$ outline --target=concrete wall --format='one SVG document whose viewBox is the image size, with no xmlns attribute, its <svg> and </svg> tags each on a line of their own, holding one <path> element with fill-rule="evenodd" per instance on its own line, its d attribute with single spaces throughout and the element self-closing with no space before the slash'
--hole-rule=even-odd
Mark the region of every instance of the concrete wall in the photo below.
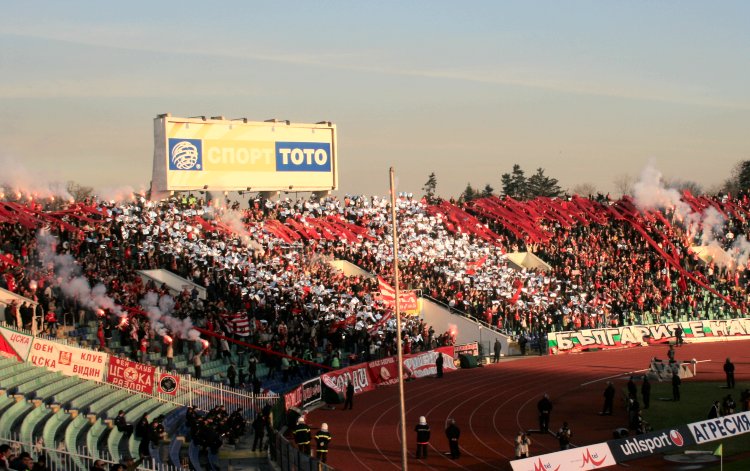
<svg viewBox="0 0 750 471">
<path fill-rule="evenodd" d="M 499 333 L 482 326 L 478 322 L 458 314 L 452 314 L 447 307 L 425 298 L 421 298 L 423 307 L 421 315 L 424 318 L 427 325 L 432 325 L 437 335 L 441 334 L 455 326 L 457 331 L 456 340 L 456 344 L 464 344 L 476 341 L 482 343 L 484 355 L 492 355 L 495 341 L 496 338 L 500 340 L 502 346 L 501 355 L 508 355 L 509 342 L 512 342 L 508 336 Z M 514 350 L 510 353 L 518 353 L 513 345 Z"/>
<path fill-rule="evenodd" d="M 345 260 L 335 260 L 328 263 L 336 269 L 343 272 L 346 276 L 359 276 L 367 278 L 373 278 L 376 276 L 371 273 Z"/>
</svg>

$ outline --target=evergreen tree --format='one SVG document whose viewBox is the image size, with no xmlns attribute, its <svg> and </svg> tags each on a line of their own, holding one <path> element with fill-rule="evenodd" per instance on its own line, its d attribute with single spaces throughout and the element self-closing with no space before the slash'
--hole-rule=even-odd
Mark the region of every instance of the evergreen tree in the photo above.
<svg viewBox="0 0 750 471">
<path fill-rule="evenodd" d="M 487 183 L 482 191 L 480 196 L 484 198 L 493 196 L 494 192 L 494 188 L 489 184 L 488 185 Z"/>
<path fill-rule="evenodd" d="M 503 187 L 503 195 L 512 197 L 513 198 L 521 200 L 525 199 L 527 195 L 527 181 L 524 173 L 519 164 L 514 164 L 511 174 L 504 174 L 501 176 L 501 180 Z"/>
<path fill-rule="evenodd" d="M 470 183 L 467 183 L 467 185 L 463 193 L 461 194 L 460 201 L 464 202 L 468 202 L 474 199 L 475 199 L 480 195 L 473 188 Z"/>
<path fill-rule="evenodd" d="M 429 176 L 427 181 L 423 187 L 423 191 L 425 192 L 425 196 L 428 202 L 428 203 L 432 203 L 436 200 L 435 195 L 437 184 L 436 174 L 433 171 Z"/>
<path fill-rule="evenodd" d="M 562 190 L 559 185 L 559 181 L 557 179 L 549 177 L 544 174 L 544 168 L 538 168 L 536 173 L 529 178 L 527 184 L 527 198 L 533 198 L 538 196 L 551 197 L 557 197 L 562 194 Z"/>
</svg>

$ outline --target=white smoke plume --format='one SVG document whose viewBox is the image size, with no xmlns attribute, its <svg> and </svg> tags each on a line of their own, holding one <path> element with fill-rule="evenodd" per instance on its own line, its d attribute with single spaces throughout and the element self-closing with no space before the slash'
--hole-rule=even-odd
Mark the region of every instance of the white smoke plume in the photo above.
<svg viewBox="0 0 750 471">
<path fill-rule="evenodd" d="M 680 192 L 673 188 L 666 188 L 661 172 L 657 170 L 651 161 L 643 170 L 639 181 L 635 183 L 633 187 L 634 203 L 640 211 L 666 209 L 673 210 L 676 218 L 684 226 L 689 242 L 698 239 L 702 248 L 701 252 L 710 255 L 716 265 L 730 268 L 743 267 L 747 266 L 750 250 L 750 244 L 744 236 L 738 237 L 733 243 L 729 251 L 725 251 L 718 239 L 724 235 L 726 221 L 723 215 L 711 205 L 700 212 L 694 211 L 686 202 L 682 201 Z"/>
<path fill-rule="evenodd" d="M 166 295 L 159 297 L 157 293 L 153 292 L 148 292 L 144 298 L 140 302 L 141 306 L 146 313 L 151 323 L 151 327 L 158 335 L 162 337 L 171 333 L 179 334 L 181 338 L 191 340 L 199 340 L 200 336 L 199 332 L 193 328 L 192 320 L 190 318 L 182 319 L 176 318 L 171 315 L 175 305 L 174 299 L 170 296 Z"/>
<path fill-rule="evenodd" d="M 135 201 L 136 191 L 133 187 L 125 185 L 127 186 L 115 187 L 105 187 L 96 192 L 99 200 L 104 201 L 112 201 L 118 203 Z"/>
<path fill-rule="evenodd" d="M 106 292 L 106 288 L 102 283 L 98 284 L 92 289 L 87 278 L 81 274 L 81 268 L 70 254 L 58 255 L 55 249 L 58 243 L 58 239 L 43 228 L 37 235 L 37 246 L 40 258 L 45 265 L 53 267 L 56 275 L 56 281 L 65 296 L 75 300 L 83 306 L 95 311 L 102 310 L 108 310 L 119 317 L 125 314 L 122 309 Z"/>
<path fill-rule="evenodd" d="M 2 172 L 0 172 L 0 193 L 9 193 L 3 194 L 3 198 L 14 198 L 18 200 L 27 199 L 61 198 L 66 201 L 73 201 L 72 195 L 67 191 L 65 183 L 57 181 L 48 175 L 36 171 L 32 172 L 21 165 L 17 161 L 4 156 L 0 158 L 0 168 L 2 168 Z"/>
</svg>

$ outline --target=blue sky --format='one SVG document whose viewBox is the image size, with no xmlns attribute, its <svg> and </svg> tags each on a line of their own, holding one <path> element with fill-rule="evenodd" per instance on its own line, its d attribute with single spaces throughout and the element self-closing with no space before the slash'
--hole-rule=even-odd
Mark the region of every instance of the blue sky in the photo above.
<svg viewBox="0 0 750 471">
<path fill-rule="evenodd" d="M 400 190 L 419 193 L 430 172 L 436 172 L 441 195 L 458 195 L 467 184 L 500 188 L 500 176 L 518 162 L 529 173 L 542 166 L 566 188 L 589 182 L 602 191 L 614 191 L 613 180 L 622 175 L 636 176 L 651 158 L 665 176 L 698 182 L 709 188 L 723 181 L 737 161 L 749 159 L 750 87 L 750 2 L 640 1 L 538 2 L 333 2 L 121 2 L 42 1 L 6 3 L 0 23 L 0 157 L 30 169 L 94 186 L 148 185 L 153 151 L 153 117 L 167 111 L 176 116 L 217 115 L 262 120 L 275 117 L 299 122 L 334 121 L 339 129 L 340 193 L 386 193 L 390 165 L 396 168 Z"/>
</svg>

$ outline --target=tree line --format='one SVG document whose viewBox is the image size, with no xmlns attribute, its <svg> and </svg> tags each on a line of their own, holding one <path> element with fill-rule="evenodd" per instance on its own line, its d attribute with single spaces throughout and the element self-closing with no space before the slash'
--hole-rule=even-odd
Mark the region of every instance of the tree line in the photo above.
<svg viewBox="0 0 750 471">
<path fill-rule="evenodd" d="M 514 164 L 511 171 L 501 175 L 501 181 L 502 189 L 498 196 L 503 197 L 507 196 L 519 200 L 528 200 L 540 197 L 559 197 L 569 194 L 577 194 L 581 196 L 595 196 L 598 192 L 595 186 L 590 183 L 581 183 L 571 188 L 569 193 L 560 187 L 558 179 L 545 174 L 545 169 L 539 167 L 534 174 L 528 177 L 519 164 Z M 738 194 L 744 192 L 750 192 L 750 159 L 736 164 L 730 175 L 724 182 L 708 193 L 725 193 Z M 495 189 L 488 183 L 481 189 L 475 187 L 468 182 L 466 187 L 458 198 L 458 202 L 466 202 L 476 199 L 495 195 Z M 702 186 L 694 181 L 675 179 L 670 179 L 664 182 L 667 187 L 674 188 L 680 191 L 687 190 L 694 194 L 700 194 L 704 193 Z M 436 192 L 438 183 L 436 174 L 432 171 L 423 187 L 424 195 L 428 202 L 435 202 L 439 200 Z M 627 175 L 620 175 L 615 178 L 614 183 L 617 191 L 622 194 L 631 194 L 635 178 Z"/>
</svg>

